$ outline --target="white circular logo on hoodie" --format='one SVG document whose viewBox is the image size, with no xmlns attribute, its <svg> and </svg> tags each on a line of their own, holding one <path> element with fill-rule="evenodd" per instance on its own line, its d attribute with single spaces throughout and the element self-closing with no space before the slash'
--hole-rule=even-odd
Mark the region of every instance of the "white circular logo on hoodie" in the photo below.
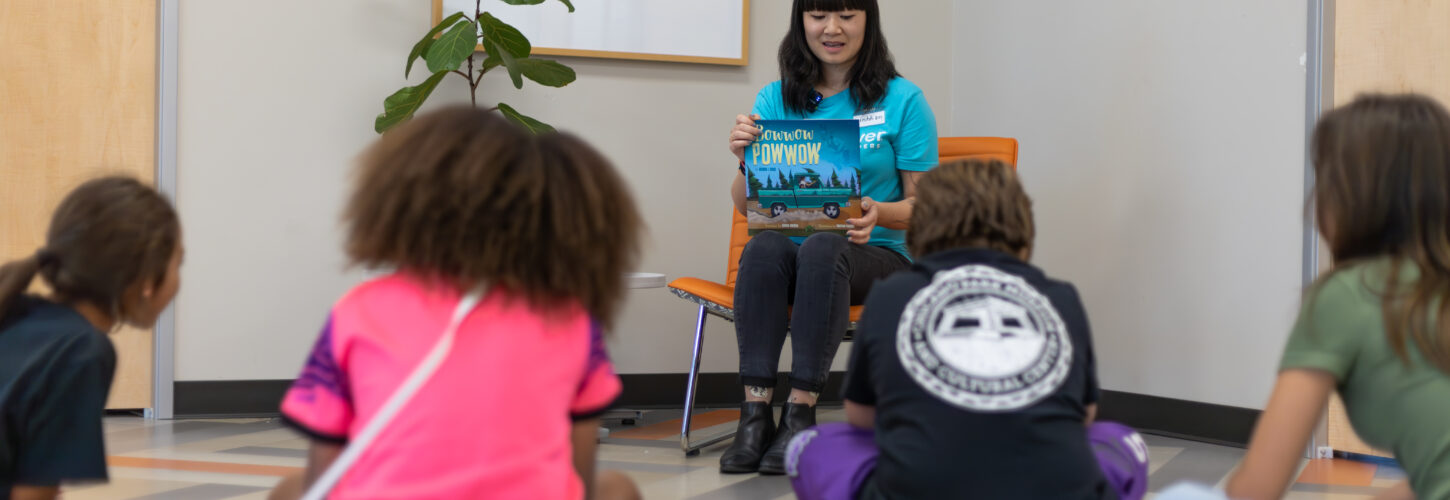
<svg viewBox="0 0 1450 500">
<path fill-rule="evenodd" d="M 1023 279 L 986 265 L 970 265 L 935 273 L 931 284 L 916 293 L 904 309 L 897 332 L 897 350 L 901 362 L 914 381 L 930 393 L 948 403 L 967 410 L 990 412 L 1012 411 L 1026 407 L 1057 391 L 1066 379 L 1072 364 L 1072 345 L 1063 321 L 1049 300 Z"/>
</svg>

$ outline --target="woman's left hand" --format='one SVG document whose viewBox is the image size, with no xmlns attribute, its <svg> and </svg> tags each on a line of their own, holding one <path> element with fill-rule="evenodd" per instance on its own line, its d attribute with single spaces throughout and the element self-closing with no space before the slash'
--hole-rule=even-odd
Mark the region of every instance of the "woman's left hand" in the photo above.
<svg viewBox="0 0 1450 500">
<path fill-rule="evenodd" d="M 848 238 L 852 243 L 861 244 L 865 244 L 870 241 L 872 230 L 876 227 L 879 214 L 879 209 L 876 202 L 869 197 L 861 197 L 862 216 L 860 218 L 848 219 L 847 223 L 851 224 L 855 228 L 846 232 Z"/>
</svg>

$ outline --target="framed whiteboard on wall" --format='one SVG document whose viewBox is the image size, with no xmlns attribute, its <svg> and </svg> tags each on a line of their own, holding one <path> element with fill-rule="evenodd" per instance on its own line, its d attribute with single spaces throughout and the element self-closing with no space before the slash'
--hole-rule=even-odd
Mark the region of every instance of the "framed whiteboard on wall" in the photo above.
<svg viewBox="0 0 1450 500">
<path fill-rule="evenodd" d="M 577 11 L 571 14 L 561 2 L 547 2 L 541 5 L 511 5 L 489 0 L 484 10 L 520 30 L 533 45 L 533 54 L 696 63 L 744 66 L 748 61 L 748 36 L 749 0 L 591 0 L 573 1 Z M 454 12 L 474 13 L 475 0 L 433 0 L 433 23 Z"/>
</svg>

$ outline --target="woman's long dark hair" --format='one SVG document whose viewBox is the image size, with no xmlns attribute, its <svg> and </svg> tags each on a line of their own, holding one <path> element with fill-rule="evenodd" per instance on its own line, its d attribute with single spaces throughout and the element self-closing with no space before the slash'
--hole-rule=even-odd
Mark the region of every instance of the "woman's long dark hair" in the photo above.
<svg viewBox="0 0 1450 500">
<path fill-rule="evenodd" d="M 1412 342 L 1433 365 L 1450 374 L 1450 112 L 1430 98 L 1415 94 L 1391 95 L 1362 95 L 1349 104 L 1325 114 L 1313 133 L 1312 152 L 1316 183 L 1313 200 L 1337 271 L 1375 259 L 1389 258 L 1390 266 L 1382 298 L 1386 332 L 1391 349 L 1403 360 L 1409 362 L 1408 345 Z M 1420 277 L 1412 282 L 1404 281 L 1399 271 L 1406 266 L 1417 269 Z"/>
<path fill-rule="evenodd" d="M 779 48 L 779 60 L 783 102 L 788 110 L 802 114 L 816 111 L 815 86 L 823 76 L 822 64 L 811 50 L 806 39 L 803 16 L 810 11 L 837 12 L 847 10 L 862 10 L 867 14 L 863 43 L 850 72 L 850 91 L 859 111 L 870 110 L 884 97 L 889 81 L 898 76 L 881 27 L 877 0 L 794 0 L 790 28 Z"/>
</svg>

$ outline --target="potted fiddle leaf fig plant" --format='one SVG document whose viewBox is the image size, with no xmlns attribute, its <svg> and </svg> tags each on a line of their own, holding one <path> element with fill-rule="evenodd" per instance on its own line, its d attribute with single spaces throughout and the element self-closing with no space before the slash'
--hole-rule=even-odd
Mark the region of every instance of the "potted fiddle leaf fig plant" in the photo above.
<svg viewBox="0 0 1450 500">
<path fill-rule="evenodd" d="M 520 31 L 482 9 L 482 0 L 476 0 L 473 15 L 457 12 L 445 17 L 414 45 L 409 55 L 405 69 L 405 79 L 410 73 L 416 61 L 421 58 L 431 75 L 420 84 L 403 88 L 384 99 L 384 112 L 375 119 L 375 129 L 379 134 L 411 118 L 442 80 L 452 73 L 466 79 L 469 85 L 472 105 L 478 106 L 478 88 L 484 75 L 494 69 L 501 67 L 507 72 L 515 88 L 521 89 L 525 78 L 546 86 L 562 87 L 574 81 L 577 76 L 572 69 L 556 61 L 530 58 L 532 48 L 529 41 Z M 497 110 L 509 120 L 535 133 L 552 131 L 554 127 L 519 112 L 505 103 L 499 102 L 490 110 Z M 538 5 L 548 0 L 501 0 L 510 5 Z M 559 0 L 572 13 L 574 8 L 570 0 Z M 486 57 L 476 62 L 479 46 Z"/>
</svg>

